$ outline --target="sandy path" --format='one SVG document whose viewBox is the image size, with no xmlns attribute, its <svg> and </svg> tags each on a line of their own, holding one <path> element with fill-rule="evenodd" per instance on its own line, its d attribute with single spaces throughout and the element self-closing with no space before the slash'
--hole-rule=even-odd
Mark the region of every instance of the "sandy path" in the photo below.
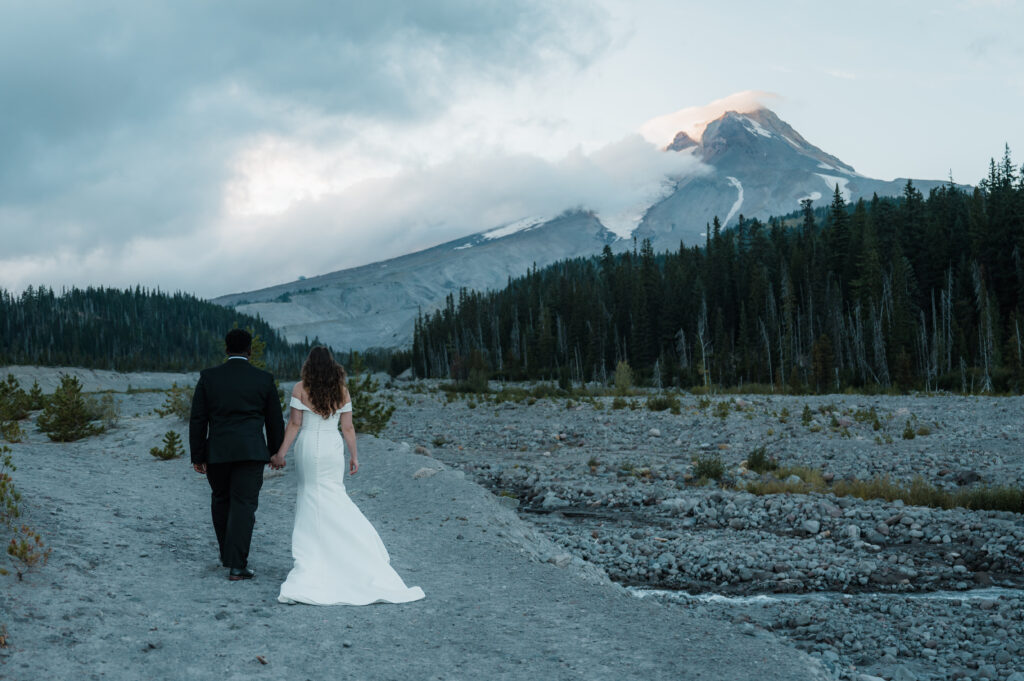
<svg viewBox="0 0 1024 681">
<path fill-rule="evenodd" d="M 11 646 L 0 653 L 0 677 L 14 679 L 568 679 L 823 679 L 816 662 L 761 630 L 742 633 L 740 626 L 630 597 L 619 587 L 586 582 L 574 567 L 560 568 L 530 556 L 551 546 L 488 493 L 450 469 L 416 480 L 411 475 L 422 467 L 444 468 L 438 461 L 408 453 L 408 446 L 362 437 L 360 474 L 348 482 L 351 495 L 379 530 L 407 584 L 422 586 L 428 598 L 414 604 L 322 608 L 278 605 L 276 593 L 289 567 L 295 471 L 268 478 L 263 489 L 250 563 L 258 575 L 252 582 L 230 583 L 218 562 L 208 514 L 208 485 L 184 460 L 157 462 L 147 451 L 170 425 L 183 432 L 184 424 L 130 412 L 148 413 L 156 396 L 138 395 L 124 406 L 126 417 L 117 430 L 83 442 L 56 446 L 29 427 L 29 442 L 14 446 L 16 484 L 25 495 L 26 520 L 42 532 L 54 551 L 49 564 L 20 582 L 7 576 L 0 602 L 0 622 L 7 624 Z"/>
</svg>

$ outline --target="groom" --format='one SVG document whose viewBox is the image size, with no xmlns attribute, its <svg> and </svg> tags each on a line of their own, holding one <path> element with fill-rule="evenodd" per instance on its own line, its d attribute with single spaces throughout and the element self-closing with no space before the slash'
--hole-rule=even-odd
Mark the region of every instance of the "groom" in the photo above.
<svg viewBox="0 0 1024 681">
<path fill-rule="evenodd" d="M 230 569 L 228 578 L 233 581 L 251 579 L 255 573 L 246 567 L 264 467 L 283 442 L 283 416 L 272 374 L 249 365 L 253 337 L 243 329 L 232 329 L 225 338 L 227 361 L 220 366 L 203 370 L 195 389 L 191 409 L 189 440 L 192 464 L 196 471 L 207 476 L 212 492 L 211 506 L 213 523 L 219 545 L 222 564 Z"/>
</svg>

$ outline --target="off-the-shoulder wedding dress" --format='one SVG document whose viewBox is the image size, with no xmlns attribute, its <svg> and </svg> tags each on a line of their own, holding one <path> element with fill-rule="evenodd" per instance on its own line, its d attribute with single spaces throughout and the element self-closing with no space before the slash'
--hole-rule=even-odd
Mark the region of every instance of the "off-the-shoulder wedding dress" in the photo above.
<svg viewBox="0 0 1024 681">
<path fill-rule="evenodd" d="M 303 411 L 303 420 L 294 448 L 298 479 L 298 489 L 292 543 L 294 566 L 281 587 L 278 600 L 283 603 L 304 603 L 318 605 L 364 605 L 377 602 L 402 603 L 425 598 L 420 587 L 408 587 L 390 565 L 390 557 L 376 530 L 347 495 L 344 480 L 346 472 L 344 443 L 338 429 L 340 414 L 353 409 L 350 401 L 328 418 L 323 418 L 294 396 L 289 406 Z"/>
</svg>

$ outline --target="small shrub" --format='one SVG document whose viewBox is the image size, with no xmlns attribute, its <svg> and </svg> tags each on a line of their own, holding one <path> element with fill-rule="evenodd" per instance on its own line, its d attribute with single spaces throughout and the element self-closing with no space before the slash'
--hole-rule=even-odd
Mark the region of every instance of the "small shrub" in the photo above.
<svg viewBox="0 0 1024 681">
<path fill-rule="evenodd" d="M 112 393 L 105 393 L 98 399 L 90 397 L 86 401 L 90 415 L 92 420 L 102 422 L 105 429 L 113 429 L 118 425 L 120 417 L 120 410 L 116 399 Z"/>
<path fill-rule="evenodd" d="M 611 407 L 613 410 L 617 410 L 626 408 L 629 404 L 627 400 L 620 396 L 617 396 L 613 399 Z"/>
<path fill-rule="evenodd" d="M 916 435 L 915 431 L 908 419 L 902 434 L 903 439 L 910 440 L 914 439 Z"/>
<path fill-rule="evenodd" d="M 634 383 L 633 371 L 627 362 L 621 360 L 616 367 L 614 377 L 614 381 L 616 392 L 620 395 L 626 395 L 630 394 Z"/>
<path fill-rule="evenodd" d="M 917 436 L 927 436 L 931 434 L 931 429 L 926 425 L 919 425 L 915 432 Z"/>
<path fill-rule="evenodd" d="M 432 439 L 432 443 L 434 447 L 440 447 L 444 446 L 448 442 L 443 435 L 437 435 Z"/>
<path fill-rule="evenodd" d="M 7 553 L 15 562 L 15 569 L 19 580 L 23 579 L 25 573 L 35 567 L 46 564 L 52 551 L 45 546 L 39 533 L 34 531 L 26 525 L 21 525 L 11 539 L 7 546 Z"/>
<path fill-rule="evenodd" d="M 785 466 L 777 469 L 775 475 L 780 479 L 784 480 L 794 475 L 800 478 L 803 482 L 815 487 L 823 487 L 825 483 L 821 470 L 806 466 Z"/>
<path fill-rule="evenodd" d="M 157 415 L 164 417 L 173 416 L 183 421 L 187 421 L 190 417 L 194 389 L 186 386 L 178 386 L 174 382 L 171 388 L 166 391 L 165 403 L 161 407 L 154 410 Z"/>
<path fill-rule="evenodd" d="M 853 417 L 855 421 L 862 423 L 879 421 L 875 407 L 872 406 L 870 409 L 859 408 L 854 412 Z"/>
<path fill-rule="evenodd" d="M 163 447 L 152 447 L 149 454 L 161 460 L 168 460 L 181 457 L 184 453 L 181 437 L 175 431 L 167 431 L 163 438 Z"/>
<path fill-rule="evenodd" d="M 41 431 L 47 434 L 51 440 L 61 442 L 73 441 L 102 432 L 102 428 L 92 422 L 92 415 L 86 402 L 81 393 L 82 386 L 78 379 L 62 373 L 60 385 L 38 419 L 38 425 Z"/>
<path fill-rule="evenodd" d="M 716 453 L 700 453 L 693 459 L 694 471 L 694 476 L 699 480 L 719 480 L 724 476 L 725 468 L 720 456 Z"/>
<path fill-rule="evenodd" d="M 11 473 L 16 470 L 10 455 L 10 448 L 0 445 L 0 523 L 10 526 L 14 519 L 20 516 L 20 510 L 19 503 L 21 499 L 20 493 L 14 488 Z"/>
<path fill-rule="evenodd" d="M 715 403 L 713 411 L 713 415 L 721 419 L 727 418 L 731 410 L 731 405 L 729 401 L 723 400 Z"/>
<path fill-rule="evenodd" d="M 779 412 L 778 417 L 779 422 L 784 424 L 787 423 L 791 415 L 789 409 L 783 406 L 783 409 Z"/>
<path fill-rule="evenodd" d="M 30 396 L 22 390 L 19 383 L 13 374 L 8 374 L 7 379 L 0 383 L 0 421 L 16 421 L 28 417 L 30 406 Z"/>
<path fill-rule="evenodd" d="M 379 384 L 364 368 L 361 358 L 357 352 L 353 352 L 351 362 L 352 375 L 358 378 L 348 380 L 348 388 L 353 407 L 353 424 L 356 432 L 378 435 L 386 428 L 396 407 L 390 398 L 378 395 Z"/>
<path fill-rule="evenodd" d="M 10 456 L 10 448 L 0 445 L 0 523 L 14 531 L 7 544 L 6 554 L 15 562 L 15 569 L 20 580 L 26 571 L 48 560 L 50 550 L 45 548 L 39 534 L 32 531 L 27 525 L 15 526 L 15 519 L 21 516 L 20 506 L 21 494 L 14 488 L 11 473 L 16 469 Z M 0 575 L 8 574 L 7 570 L 0 566 Z"/>
<path fill-rule="evenodd" d="M 678 398 L 673 395 L 662 394 L 664 395 L 654 395 L 647 398 L 647 408 L 651 411 L 664 411 L 670 409 L 674 409 L 674 413 L 679 413 L 680 405 Z"/>
<path fill-rule="evenodd" d="M 801 417 L 802 423 L 805 427 L 810 426 L 811 422 L 813 418 L 813 413 L 809 406 L 810 405 L 805 404 L 802 413 Z"/>
<path fill-rule="evenodd" d="M 761 474 L 778 469 L 778 461 L 773 457 L 767 455 L 765 446 L 761 446 L 751 451 L 747 458 L 747 469 Z"/>
<path fill-rule="evenodd" d="M 473 392 L 477 394 L 482 394 L 488 392 L 489 388 L 489 378 L 488 371 L 483 368 L 474 368 L 470 370 L 468 380 L 468 388 Z"/>
<path fill-rule="evenodd" d="M 477 407 L 477 403 L 473 400 L 469 400 L 468 402 L 467 400 L 467 408 L 470 409 L 474 409 Z"/>
<path fill-rule="evenodd" d="M 43 393 L 37 381 L 33 381 L 33 385 L 28 394 L 29 409 L 34 411 L 43 409 L 46 404 L 46 397 Z"/>
<path fill-rule="evenodd" d="M 0 420 L 0 438 L 13 443 L 21 441 L 24 436 L 24 433 L 20 425 L 17 421 L 8 421 Z"/>
<path fill-rule="evenodd" d="M 711 399 L 705 396 L 701 396 L 698 400 L 697 405 L 698 409 L 705 410 L 713 404 Z"/>
</svg>

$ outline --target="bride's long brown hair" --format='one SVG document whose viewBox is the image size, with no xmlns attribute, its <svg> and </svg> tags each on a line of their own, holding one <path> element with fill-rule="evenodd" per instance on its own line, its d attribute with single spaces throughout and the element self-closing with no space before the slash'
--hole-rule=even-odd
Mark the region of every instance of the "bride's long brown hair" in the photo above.
<svg viewBox="0 0 1024 681">
<path fill-rule="evenodd" d="M 311 349 L 302 367 L 301 378 L 314 411 L 325 418 L 329 417 L 343 405 L 343 388 L 347 382 L 347 376 L 343 367 L 335 361 L 330 350 L 323 346 L 316 346 Z"/>
</svg>

